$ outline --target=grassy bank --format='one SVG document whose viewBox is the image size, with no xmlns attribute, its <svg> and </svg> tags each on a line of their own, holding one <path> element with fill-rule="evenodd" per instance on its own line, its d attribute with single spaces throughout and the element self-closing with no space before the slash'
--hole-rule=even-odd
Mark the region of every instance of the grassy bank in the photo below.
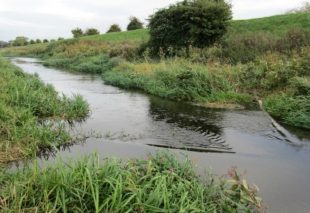
<svg viewBox="0 0 310 213">
<path fill-rule="evenodd" d="M 38 167 L 26 168 L 21 171 L 6 172 L 0 176 L 0 208 L 1 212 L 263 212 L 263 208 L 254 188 L 248 185 L 245 180 L 241 179 L 233 169 L 230 173 L 229 180 L 209 175 L 203 179 L 195 174 L 193 165 L 187 160 L 181 163 L 171 154 L 163 153 L 158 153 L 155 157 L 149 156 L 147 160 L 132 160 L 126 163 L 110 159 L 100 164 L 98 157 L 94 155 L 75 162 L 67 163 L 60 161 L 52 166 L 42 169 Z"/>
<path fill-rule="evenodd" d="M 62 125 L 57 125 L 53 122 L 46 122 L 49 121 L 70 120 L 82 119 L 88 115 L 88 106 L 81 96 L 74 96 L 72 99 L 64 96 L 59 96 L 52 86 L 43 84 L 36 76 L 25 74 L 21 70 L 14 66 L 4 59 L 0 58 L 0 164 L 26 157 L 36 154 L 39 150 L 56 146 L 69 142 L 71 138 Z"/>
</svg>

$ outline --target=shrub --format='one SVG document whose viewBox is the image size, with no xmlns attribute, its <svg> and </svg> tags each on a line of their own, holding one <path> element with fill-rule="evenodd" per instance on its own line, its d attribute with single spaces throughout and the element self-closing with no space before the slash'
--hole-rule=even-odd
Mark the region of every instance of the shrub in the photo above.
<svg viewBox="0 0 310 213">
<path fill-rule="evenodd" d="M 287 12 L 288 13 L 305 13 L 310 12 L 310 3 L 308 2 L 304 2 L 303 6 L 302 6 L 299 8 L 293 9 Z"/>
<path fill-rule="evenodd" d="M 276 118 L 280 119 L 285 123 L 294 126 L 310 129 L 310 96 L 295 96 L 295 97 L 285 94 L 279 94 L 277 95 L 272 95 L 267 97 L 264 104 L 264 108 L 273 116 Z"/>
<path fill-rule="evenodd" d="M 71 31 L 73 35 L 74 38 L 78 38 L 82 36 L 83 36 L 83 32 L 82 29 L 78 28 L 76 28 Z"/>
<path fill-rule="evenodd" d="M 295 91 L 295 95 L 310 95 L 310 77 L 309 79 L 300 77 L 295 77 L 290 80 L 290 83 L 293 88 Z"/>
<path fill-rule="evenodd" d="M 108 31 L 107 32 L 107 33 L 116 32 L 121 32 L 121 29 L 119 25 L 118 24 L 115 24 L 111 25 Z"/>
<path fill-rule="evenodd" d="M 130 22 L 127 27 L 128 32 L 129 31 L 132 30 L 143 29 L 143 23 L 136 17 L 130 17 Z"/>
<path fill-rule="evenodd" d="M 28 44 L 28 38 L 27 38 L 23 36 L 19 36 L 17 37 L 16 37 L 12 44 L 14 46 L 24 46 Z"/>
<path fill-rule="evenodd" d="M 85 31 L 84 35 L 96 35 L 101 33 L 96 29 L 94 28 L 89 28 Z"/>
<path fill-rule="evenodd" d="M 220 39 L 227 30 L 228 22 L 231 18 L 231 13 L 230 6 L 223 0 L 188 0 L 172 5 L 168 8 L 160 10 L 151 16 L 149 25 L 150 31 L 150 46 L 158 53 L 161 48 L 165 52 L 171 47 L 176 49 L 185 48 L 189 51 L 190 46 L 202 48 L 211 45 Z"/>
</svg>

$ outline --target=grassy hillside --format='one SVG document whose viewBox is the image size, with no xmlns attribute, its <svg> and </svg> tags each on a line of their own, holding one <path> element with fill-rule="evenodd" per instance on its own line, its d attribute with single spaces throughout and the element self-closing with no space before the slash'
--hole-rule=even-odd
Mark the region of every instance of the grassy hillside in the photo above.
<svg viewBox="0 0 310 213">
<path fill-rule="evenodd" d="M 296 27 L 297 28 L 301 28 L 305 30 L 310 30 L 310 13 L 300 13 L 296 14 L 291 14 L 279 15 L 268 17 L 254 19 L 244 20 L 236 20 L 231 22 L 231 26 L 230 31 L 233 32 L 239 33 L 248 32 L 256 32 L 261 31 L 273 33 L 277 35 L 280 35 L 288 30 L 288 29 Z"/>
<path fill-rule="evenodd" d="M 108 33 L 99 35 L 87 36 L 81 38 L 81 39 L 86 40 L 107 41 L 105 42 L 115 42 L 132 41 L 147 41 L 149 37 L 148 30 L 146 29 L 139 29 L 141 30 L 137 30 L 122 32 Z"/>
<path fill-rule="evenodd" d="M 268 17 L 254 19 L 242 20 L 235 20 L 231 21 L 231 26 L 229 32 L 237 33 L 252 32 L 257 32 L 261 31 L 273 33 L 277 35 L 280 35 L 285 32 L 289 29 L 295 27 L 310 30 L 310 13 L 302 13 L 298 14 L 291 14 L 279 15 Z M 119 42 L 131 40 L 138 41 L 143 41 L 147 40 L 149 36 L 147 28 L 146 29 L 138 30 L 126 32 L 112 33 L 105 34 L 92 36 L 86 36 L 81 39 L 88 40 L 96 40 L 112 42 Z"/>
</svg>

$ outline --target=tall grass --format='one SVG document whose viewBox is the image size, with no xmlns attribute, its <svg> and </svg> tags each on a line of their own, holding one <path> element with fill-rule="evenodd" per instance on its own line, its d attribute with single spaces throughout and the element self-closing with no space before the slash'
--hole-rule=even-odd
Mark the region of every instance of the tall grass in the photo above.
<svg viewBox="0 0 310 213">
<path fill-rule="evenodd" d="M 70 141 L 71 138 L 62 125 L 57 125 L 55 122 L 61 120 L 68 120 L 70 121 L 85 118 L 88 114 L 89 109 L 88 105 L 82 97 L 77 95 L 71 98 L 64 96 L 59 96 L 52 86 L 43 84 L 37 77 L 30 75 L 24 73 L 4 59 L 0 59 L 0 149 L 0 164 L 19 159 L 25 157 L 33 155 L 41 149 L 59 145 Z M 48 120 L 53 120 L 54 122 L 44 122 Z"/>
<path fill-rule="evenodd" d="M 20 56 L 35 57 L 39 56 L 45 53 L 46 52 L 47 44 L 48 43 L 43 43 L 39 44 L 33 44 L 25 46 L 15 47 L 0 48 L 0 55 L 5 56 Z"/>
<path fill-rule="evenodd" d="M 201 64 L 195 64 L 183 59 L 176 59 L 174 60 L 168 60 L 157 63 L 139 63 L 135 64 L 129 63 L 122 63 L 111 71 L 103 74 L 103 78 L 107 83 L 125 88 L 140 89 L 154 95 L 173 100 L 182 101 L 207 101 L 209 100 L 221 102 L 249 102 L 250 100 L 249 96 L 237 92 L 235 87 L 230 81 L 233 76 L 228 71 L 235 68 L 227 67 L 221 67 L 213 66 L 206 67 Z"/>
<path fill-rule="evenodd" d="M 75 162 L 65 163 L 60 161 L 52 166 L 41 169 L 37 166 L 33 167 L 27 167 L 20 171 L 6 172 L 0 176 L 0 195 L 0 211 L 5 212 L 130 212 L 229 212 L 264 212 L 255 188 L 251 187 L 232 170 L 230 181 L 210 175 L 204 179 L 196 175 L 192 165 L 188 159 L 180 163 L 177 158 L 167 153 L 158 153 L 155 157 L 151 156 L 146 160 L 132 160 L 126 163 L 111 159 L 100 164 L 99 157 L 94 155 Z"/>
<path fill-rule="evenodd" d="M 283 122 L 290 125 L 304 128 L 310 130 L 310 95 L 300 96 L 293 96 L 286 94 L 275 94 L 267 97 L 264 104 L 265 109 L 274 117 L 279 119 Z"/>
</svg>

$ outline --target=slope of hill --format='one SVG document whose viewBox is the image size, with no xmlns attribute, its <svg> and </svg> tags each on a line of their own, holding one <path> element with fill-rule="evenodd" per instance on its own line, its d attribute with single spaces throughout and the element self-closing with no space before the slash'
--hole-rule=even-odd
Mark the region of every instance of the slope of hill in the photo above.
<svg viewBox="0 0 310 213">
<path fill-rule="evenodd" d="M 228 33 L 233 33 L 256 32 L 260 32 L 260 31 L 273 33 L 277 35 L 281 35 L 281 33 L 285 33 L 288 29 L 295 28 L 301 28 L 305 30 L 310 30 L 310 13 L 300 13 L 296 14 L 291 14 L 279 15 L 254 19 L 242 20 L 235 20 L 231 21 L 231 26 Z M 131 40 L 138 41 L 146 41 L 149 37 L 147 29 L 143 29 L 139 30 L 131 31 L 115 33 L 110 33 L 92 36 L 87 36 L 81 38 L 84 40 L 96 40 L 114 42 L 118 42 Z"/>
<path fill-rule="evenodd" d="M 310 13 L 299 13 L 295 14 L 291 14 L 279 15 L 268 17 L 254 19 L 242 20 L 238 20 L 232 21 L 231 27 L 229 31 L 239 33 L 246 32 L 254 32 L 261 31 L 273 33 L 277 35 L 280 35 L 285 32 L 289 29 L 294 28 L 301 28 L 305 30 L 310 30 Z"/>
<path fill-rule="evenodd" d="M 235 20 L 231 21 L 231 26 L 227 35 L 232 34 L 237 34 L 251 32 L 262 32 L 274 34 L 276 36 L 280 36 L 290 29 L 295 28 L 300 28 L 307 31 L 310 31 L 310 13 L 300 13 L 298 14 L 288 14 L 254 19 L 242 20 Z M 81 38 L 81 40 L 90 41 L 98 41 L 114 43 L 123 42 L 128 42 L 128 41 L 136 43 L 147 41 L 149 37 L 148 30 L 146 29 L 140 29 L 142 30 L 126 31 L 127 32 L 108 33 L 99 35 L 87 36 Z M 33 55 L 40 54 L 43 49 L 47 47 L 46 43 L 41 44 L 36 44 L 20 47 L 11 47 L 0 49 L 0 54 L 5 55 L 27 55 L 27 50 Z"/>
</svg>

